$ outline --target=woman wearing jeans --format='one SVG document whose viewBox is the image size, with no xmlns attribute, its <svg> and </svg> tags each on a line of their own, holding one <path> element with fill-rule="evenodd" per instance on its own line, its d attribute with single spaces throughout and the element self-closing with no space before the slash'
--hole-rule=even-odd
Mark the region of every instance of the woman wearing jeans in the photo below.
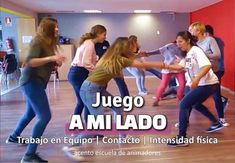
<svg viewBox="0 0 235 163">
<path fill-rule="evenodd" d="M 129 96 L 129 91 L 125 82 L 124 78 L 122 77 L 116 77 L 118 78 L 113 78 L 117 85 L 121 96 L 123 99 L 125 96 Z M 99 57 L 100 60 L 102 57 L 110 46 L 109 42 L 106 40 L 102 43 L 96 43 L 95 46 L 96 53 Z"/>
<path fill-rule="evenodd" d="M 187 31 L 179 32 L 177 36 L 177 44 L 182 50 L 187 52 L 185 59 L 177 65 L 166 65 L 165 67 L 168 69 L 183 70 L 185 68 L 189 75 L 191 84 L 191 91 L 186 95 L 185 95 L 180 104 L 179 117 L 179 135 L 175 138 L 176 142 L 167 143 L 170 146 L 185 146 L 189 145 L 185 142 L 180 142 L 178 138 L 186 138 L 187 123 L 189 116 L 189 112 L 190 108 L 194 108 L 208 118 L 211 122 L 211 127 L 207 129 L 207 132 L 213 132 L 222 129 L 223 127 L 213 115 L 203 104 L 205 100 L 216 92 L 219 88 L 219 83 L 218 79 L 211 69 L 211 64 L 209 60 L 204 53 L 199 47 L 195 46 L 192 35 Z"/>
<path fill-rule="evenodd" d="M 97 58 L 95 48 L 95 44 L 97 43 L 101 43 L 105 40 L 106 36 L 106 29 L 104 26 L 100 25 L 96 25 L 92 27 L 90 32 L 83 35 L 80 39 L 80 45 L 77 49 L 75 57 L 72 62 L 70 70 L 68 74 L 68 79 L 74 90 L 77 98 L 77 103 L 74 112 L 75 115 L 81 115 L 84 107 L 84 105 L 82 101 L 79 93 L 81 85 L 85 81 L 88 76 L 89 72 L 93 71 L 96 63 L 97 62 Z M 87 116 L 89 113 L 86 107 L 85 109 L 85 113 L 84 115 L 85 121 L 87 120 Z"/>
<path fill-rule="evenodd" d="M 218 61 L 221 56 L 221 53 L 218 45 L 216 41 L 213 37 L 205 35 L 206 29 L 204 24 L 199 22 L 196 22 L 192 24 L 189 26 L 191 34 L 197 38 L 197 46 L 199 46 L 204 52 L 210 61 L 212 66 L 212 69 L 215 74 L 220 81 L 221 78 L 219 72 L 219 63 Z M 224 109 L 222 100 L 221 95 L 221 90 L 219 89 L 214 93 L 213 97 L 217 113 L 221 124 L 225 125 L 223 126 L 228 126 L 229 124 L 225 121 L 224 114 Z"/>
<path fill-rule="evenodd" d="M 147 95 L 147 89 L 145 87 L 145 74 L 144 69 L 142 69 L 134 67 L 127 67 L 128 72 L 134 76 L 136 80 L 136 84 L 138 91 L 138 95 L 143 96 Z M 139 42 L 138 44 L 137 36 L 133 35 L 132 34 L 129 38 L 129 43 L 130 41 L 132 45 L 135 46 L 133 52 L 136 53 L 137 53 L 140 47 Z M 143 62 L 144 60 L 144 58 L 140 58 L 140 60 L 138 61 Z"/>
<path fill-rule="evenodd" d="M 57 41 L 58 35 L 58 31 L 57 20 L 50 18 L 43 18 L 40 23 L 37 32 L 36 37 L 31 41 L 29 52 L 26 58 L 25 65 L 26 65 L 23 70 L 22 75 L 20 79 L 20 83 L 22 91 L 25 96 L 26 100 L 26 110 L 24 114 L 20 119 L 17 124 L 15 129 L 9 137 L 6 142 L 9 143 L 25 143 L 23 142 L 18 142 L 17 137 L 19 137 L 23 131 L 25 127 L 29 124 L 34 117 L 37 116 L 37 120 L 33 127 L 32 134 L 33 139 L 39 138 L 42 136 L 45 129 L 51 118 L 51 113 L 45 89 L 49 80 L 52 71 L 55 66 L 61 66 L 62 62 L 64 61 L 65 57 L 61 55 L 55 55 Z M 30 162 L 49 162 L 41 158 L 36 152 L 38 144 L 28 144 L 27 151 L 23 158 L 22 157 L 21 163 Z"/>
<path fill-rule="evenodd" d="M 134 56 L 133 52 L 136 46 L 131 44 L 130 43 L 127 37 L 120 37 L 116 39 L 116 40 L 110 47 L 107 51 L 105 55 L 101 58 L 97 64 L 95 69 L 91 74 L 84 82 L 81 87 L 80 91 L 80 95 L 84 103 L 89 110 L 92 115 L 103 115 L 104 111 L 102 106 L 95 108 L 91 105 L 96 103 L 96 95 L 98 92 L 103 96 L 113 96 L 108 92 L 106 91 L 106 87 L 109 81 L 114 77 L 120 77 L 124 74 L 122 74 L 122 70 L 127 67 L 148 68 L 154 67 L 157 68 L 162 68 L 163 64 L 164 63 L 158 62 L 147 62 L 141 63 L 135 60 L 134 61 Z M 112 109 L 114 110 L 116 114 L 122 114 L 122 109 L 113 107 Z"/>
</svg>

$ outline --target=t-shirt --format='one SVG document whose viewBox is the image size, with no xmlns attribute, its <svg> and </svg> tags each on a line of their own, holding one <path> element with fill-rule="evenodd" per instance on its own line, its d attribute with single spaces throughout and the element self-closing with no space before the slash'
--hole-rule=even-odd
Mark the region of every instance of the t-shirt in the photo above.
<svg viewBox="0 0 235 163">
<path fill-rule="evenodd" d="M 209 59 L 212 65 L 212 69 L 215 73 L 216 72 L 219 70 L 219 65 L 218 60 L 221 56 L 220 50 L 217 43 L 216 44 L 216 40 L 213 37 L 207 36 L 204 40 L 200 41 L 197 42 L 197 44 L 204 52 Z"/>
<path fill-rule="evenodd" d="M 94 69 L 97 59 L 96 53 L 95 50 L 95 46 L 92 40 L 91 39 L 84 41 L 84 42 L 81 46 L 77 48 L 76 53 L 71 65 L 73 66 L 84 67 L 88 70 L 91 71 Z"/>
<path fill-rule="evenodd" d="M 189 76 L 189 83 L 191 83 L 192 79 L 196 76 L 202 67 L 209 65 L 211 65 L 210 61 L 209 60 L 205 54 L 202 49 L 196 46 L 193 46 L 186 55 L 185 60 L 183 60 L 178 64 L 185 68 Z M 218 83 L 218 79 L 211 69 L 210 69 L 208 73 L 201 78 L 198 85 L 200 86 L 209 85 L 215 84 Z"/>
<path fill-rule="evenodd" d="M 54 62 L 49 62 L 49 63 L 36 67 L 30 67 L 26 65 L 23 69 L 22 74 L 19 81 L 20 83 L 20 85 L 22 85 L 26 83 L 31 79 L 35 80 L 36 81 L 41 84 L 47 84 L 49 80 L 54 67 L 56 63 Z M 35 38 L 31 43 L 28 53 L 27 58 L 26 56 L 25 63 L 27 63 L 30 59 L 37 58 L 42 58 L 50 56 L 55 55 L 54 51 L 50 50 L 52 48 L 47 47 L 47 46 L 42 44 L 42 43 L 39 39 Z"/>
<path fill-rule="evenodd" d="M 122 75 L 122 70 L 123 68 L 131 66 L 133 62 L 133 60 L 123 57 L 119 57 L 116 63 L 120 63 L 118 64 L 113 64 L 114 67 L 116 65 L 115 69 L 116 68 L 118 73 L 116 74 L 112 74 L 107 71 L 107 69 L 106 71 L 102 65 L 96 66 L 96 67 L 92 73 L 91 73 L 87 79 L 88 80 L 95 83 L 105 86 L 106 86 L 111 79 L 115 77 L 120 77 L 121 73 Z"/>
<path fill-rule="evenodd" d="M 95 46 L 96 55 L 99 56 L 99 60 L 100 59 L 109 47 L 110 46 L 109 42 L 105 40 L 103 43 L 96 43 Z"/>
</svg>

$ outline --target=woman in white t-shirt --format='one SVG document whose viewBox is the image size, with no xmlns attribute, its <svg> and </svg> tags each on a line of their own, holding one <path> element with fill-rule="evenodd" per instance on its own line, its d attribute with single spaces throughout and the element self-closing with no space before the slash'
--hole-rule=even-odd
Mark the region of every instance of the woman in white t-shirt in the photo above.
<svg viewBox="0 0 235 163">
<path fill-rule="evenodd" d="M 186 141 L 176 141 L 180 138 L 186 138 L 187 124 L 188 119 L 189 115 L 189 108 L 194 108 L 208 118 L 212 123 L 211 127 L 207 129 L 207 133 L 212 132 L 222 129 L 223 127 L 213 115 L 207 108 L 207 107 L 202 104 L 209 96 L 213 95 L 216 90 L 219 89 L 219 83 L 218 79 L 211 69 L 211 64 L 209 60 L 206 56 L 202 49 L 201 49 L 194 44 L 192 35 L 188 31 L 178 32 L 177 39 L 177 44 L 182 50 L 187 52 L 186 56 L 184 60 L 178 64 L 172 65 L 164 65 L 168 69 L 180 70 L 184 69 L 188 72 L 189 76 L 190 87 L 191 89 L 189 93 L 183 98 L 180 104 L 179 117 L 179 135 L 175 139 L 177 140 L 174 142 L 168 143 L 169 146 L 186 146 L 188 145 Z"/>
</svg>

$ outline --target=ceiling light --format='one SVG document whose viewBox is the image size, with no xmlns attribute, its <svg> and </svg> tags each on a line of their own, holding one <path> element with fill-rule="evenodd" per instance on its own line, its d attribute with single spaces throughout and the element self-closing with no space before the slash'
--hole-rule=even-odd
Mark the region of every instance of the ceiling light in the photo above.
<svg viewBox="0 0 235 163">
<path fill-rule="evenodd" d="M 134 13 L 151 13 L 153 11 L 149 10 L 134 10 Z"/>
<path fill-rule="evenodd" d="M 84 13 L 102 13 L 102 11 L 100 10 L 83 10 Z"/>
</svg>

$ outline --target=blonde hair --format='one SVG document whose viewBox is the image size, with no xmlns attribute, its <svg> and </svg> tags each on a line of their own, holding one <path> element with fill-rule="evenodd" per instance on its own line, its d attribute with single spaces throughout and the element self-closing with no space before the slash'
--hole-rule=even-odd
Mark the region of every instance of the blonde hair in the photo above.
<svg viewBox="0 0 235 163">
<path fill-rule="evenodd" d="M 206 30 L 206 29 L 204 24 L 200 22 L 194 22 L 196 23 L 193 23 L 189 26 L 193 28 L 194 28 L 199 31 L 200 31 L 200 33 L 204 34 Z"/>
<path fill-rule="evenodd" d="M 86 34 L 82 35 L 79 41 L 79 46 L 83 44 L 85 40 L 92 39 L 96 38 L 98 34 L 102 34 L 102 33 L 106 32 L 106 28 L 102 25 L 96 25 L 92 27 L 89 33 L 84 33 Z"/>
<path fill-rule="evenodd" d="M 117 76 L 121 76 L 122 72 L 122 63 L 120 63 L 120 57 L 124 57 L 129 58 L 133 55 L 130 50 L 130 45 L 129 41 L 127 37 L 118 37 L 115 41 L 108 49 L 105 53 L 104 55 L 96 65 L 97 67 L 102 66 L 105 71 L 109 73 L 113 74 Z"/>
<path fill-rule="evenodd" d="M 47 48 L 48 48 L 53 51 L 56 51 L 57 49 L 58 40 L 58 36 L 56 36 L 55 27 L 56 29 L 57 24 L 58 24 L 56 19 L 48 17 L 44 17 L 41 21 L 37 29 L 37 32 L 35 37 L 34 40 L 36 40 L 40 41 L 41 44 Z"/>
</svg>

